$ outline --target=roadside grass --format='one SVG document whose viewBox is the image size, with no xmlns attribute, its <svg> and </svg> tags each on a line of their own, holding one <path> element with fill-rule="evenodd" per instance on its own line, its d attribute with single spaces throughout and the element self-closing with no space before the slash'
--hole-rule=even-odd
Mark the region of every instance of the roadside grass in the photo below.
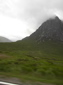
<svg viewBox="0 0 63 85">
<path fill-rule="evenodd" d="M 28 80 L 33 81 L 43 82 L 56 84 L 57 85 L 63 85 L 63 43 L 61 42 L 62 43 L 58 42 L 53 42 L 51 41 L 43 42 L 39 44 L 38 44 L 34 42 L 31 43 L 31 40 L 29 44 L 29 42 L 26 42 L 22 41 L 24 42 L 8 43 L 0 43 L 0 55 L 3 55 L 1 56 L 0 57 L 0 75 L 3 75 L 9 77 L 16 77 L 24 81 Z"/>
</svg>

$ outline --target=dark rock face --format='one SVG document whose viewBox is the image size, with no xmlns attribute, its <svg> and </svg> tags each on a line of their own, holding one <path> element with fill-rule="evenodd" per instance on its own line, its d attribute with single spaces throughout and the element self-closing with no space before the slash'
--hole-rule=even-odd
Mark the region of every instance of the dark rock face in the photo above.
<svg viewBox="0 0 63 85">
<path fill-rule="evenodd" d="M 55 19 L 50 19 L 43 23 L 36 31 L 36 32 L 33 33 L 33 34 L 29 37 L 38 41 L 51 40 L 56 40 L 63 41 L 63 22 L 57 17 L 53 18 Z"/>
</svg>

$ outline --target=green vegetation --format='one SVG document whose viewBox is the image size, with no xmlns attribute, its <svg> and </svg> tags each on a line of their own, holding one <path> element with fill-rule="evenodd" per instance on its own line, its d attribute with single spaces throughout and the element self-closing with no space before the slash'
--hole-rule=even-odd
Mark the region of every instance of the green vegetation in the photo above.
<svg viewBox="0 0 63 85">
<path fill-rule="evenodd" d="M 40 82 L 55 83 L 57 85 L 63 85 L 63 42 L 59 42 L 49 41 L 43 42 L 37 43 L 39 42 L 34 42 L 26 40 L 26 41 L 24 40 L 22 41 L 10 43 L 0 43 L 0 75 L 3 75 L 13 77 L 17 77 L 23 80 L 39 81 Z"/>
</svg>

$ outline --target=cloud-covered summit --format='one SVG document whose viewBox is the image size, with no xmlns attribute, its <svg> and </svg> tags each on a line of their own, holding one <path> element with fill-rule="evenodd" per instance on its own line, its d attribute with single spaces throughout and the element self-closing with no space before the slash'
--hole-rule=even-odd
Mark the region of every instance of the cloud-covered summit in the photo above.
<svg viewBox="0 0 63 85">
<path fill-rule="evenodd" d="M 30 34 L 37 29 L 40 25 L 41 24 L 46 20 L 51 17 L 54 17 L 55 15 L 59 17 L 59 18 L 63 20 L 63 0 L 0 0 L 0 13 L 2 13 L 4 15 L 14 18 L 21 20 L 21 23 L 23 20 L 25 24 L 26 23 L 28 25 L 28 29 L 26 26 L 26 30 L 27 32 L 26 35 L 27 33 Z M 23 29 L 25 28 L 20 28 Z M 25 25 L 24 23 L 23 25 Z"/>
<path fill-rule="evenodd" d="M 7 14 L 18 18 L 22 20 L 23 19 L 27 21 L 28 20 L 29 20 L 32 21 L 30 20 L 34 21 L 34 20 L 38 22 L 42 20 L 40 19 L 44 19 L 51 16 L 56 14 L 57 15 L 62 18 L 63 10 L 63 0 L 0 0 L 0 11 L 2 11 L 2 12 Z"/>
</svg>

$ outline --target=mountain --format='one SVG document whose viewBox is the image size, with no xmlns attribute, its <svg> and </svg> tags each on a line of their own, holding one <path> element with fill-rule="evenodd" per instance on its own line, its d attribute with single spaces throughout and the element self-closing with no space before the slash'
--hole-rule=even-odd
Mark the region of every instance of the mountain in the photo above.
<svg viewBox="0 0 63 85">
<path fill-rule="evenodd" d="M 0 36 L 0 42 L 10 42 L 12 41 L 4 37 Z"/>
<path fill-rule="evenodd" d="M 44 84 L 44 85 L 63 85 L 63 42 L 58 42 L 58 39 L 59 41 L 63 41 L 63 24 L 62 21 L 58 17 L 55 17 L 54 19 L 50 19 L 44 22 L 41 26 L 36 30 L 36 32 L 33 33 L 32 35 L 29 36 L 30 36 L 23 39 L 24 39 L 16 42 L 12 42 L 12 43 L 0 43 L 0 75 L 3 75 L 4 78 L 6 79 L 5 77 L 7 77 L 8 80 L 8 75 L 11 78 L 15 77 L 15 78 L 20 78 L 20 81 L 23 81 L 26 82 L 27 84 L 24 84 L 24 85 L 28 85 L 29 84 L 29 85 L 32 85 L 33 84 L 33 85 L 38 85 L 39 84 L 39 85 L 43 85 L 43 83 L 40 82 L 46 82 L 46 84 Z M 36 84 L 35 83 L 33 84 L 33 82 L 38 82 Z M 53 83 L 53 84 L 49 84 L 49 83 Z M 37 40 L 38 42 L 36 42 Z M 30 82 L 32 82 L 32 84 Z M 45 41 L 43 42 L 43 41 Z M 21 79 L 23 79 L 21 80 Z M 42 41 L 42 42 L 41 41 Z M 39 82 L 39 83 L 38 83 Z M 21 83 L 22 84 L 22 83 Z M 47 83 L 48 83 L 48 84 Z M 19 85 L 19 84 L 18 85 Z"/>
<path fill-rule="evenodd" d="M 53 18 L 52 20 L 52 18 L 44 22 L 32 35 L 31 34 L 29 38 L 33 39 L 37 41 L 41 41 L 50 40 L 54 40 L 63 41 L 63 22 L 57 17 Z"/>
</svg>

